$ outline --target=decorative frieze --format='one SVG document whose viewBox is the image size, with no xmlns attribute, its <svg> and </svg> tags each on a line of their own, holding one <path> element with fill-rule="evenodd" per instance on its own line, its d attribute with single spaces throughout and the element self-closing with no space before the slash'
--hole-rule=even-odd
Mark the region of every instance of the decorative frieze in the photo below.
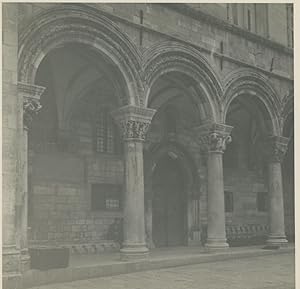
<svg viewBox="0 0 300 289">
<path fill-rule="evenodd" d="M 19 97 L 23 97 L 23 123 L 24 129 L 28 130 L 29 129 L 34 116 L 39 112 L 42 107 L 40 103 L 40 98 L 43 93 L 45 89 L 45 87 L 43 87 L 31 84 L 23 83 L 19 82 L 18 85 L 18 91 Z"/>
<path fill-rule="evenodd" d="M 270 162 L 277 162 L 281 163 L 282 162 L 287 151 L 288 146 L 289 138 L 278 136 L 271 136 L 267 138 L 265 150 L 266 152 L 267 160 Z"/>
<path fill-rule="evenodd" d="M 207 152 L 215 152 L 222 153 L 226 150 L 226 145 L 232 141 L 232 139 L 230 135 L 231 132 L 233 127 L 227 125 L 214 123 L 208 123 L 196 128 L 197 135 L 201 148 L 202 151 Z"/>
<path fill-rule="evenodd" d="M 112 112 L 113 117 L 117 123 L 121 130 L 124 140 L 135 140 L 144 141 L 146 137 L 146 134 L 150 126 L 152 118 L 155 114 L 156 110 L 129 105 L 127 105 L 117 110 Z"/>
</svg>

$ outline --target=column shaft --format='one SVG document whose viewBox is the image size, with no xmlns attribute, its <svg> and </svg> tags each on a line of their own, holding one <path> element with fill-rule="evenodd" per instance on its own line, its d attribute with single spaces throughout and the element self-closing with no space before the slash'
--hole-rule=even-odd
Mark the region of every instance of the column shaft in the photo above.
<svg viewBox="0 0 300 289">
<path fill-rule="evenodd" d="M 269 175 L 269 189 L 270 195 L 269 199 L 270 209 L 270 231 L 269 240 L 273 243 L 276 239 L 280 239 L 280 242 L 286 242 L 284 223 L 283 197 L 282 190 L 281 163 L 271 163 L 268 165 Z"/>
<path fill-rule="evenodd" d="M 143 251 L 148 252 L 145 242 L 145 233 L 144 210 L 144 190 L 143 167 L 143 146 L 142 142 L 132 141 L 125 141 L 124 144 L 125 172 L 125 181 L 124 220 L 123 224 L 124 228 L 124 241 L 123 245 L 124 247 L 120 252 L 126 252 L 131 251 L 131 247 L 134 251 L 139 247 Z"/>
<path fill-rule="evenodd" d="M 208 218 L 207 241 L 206 246 L 215 248 L 222 247 L 220 248 L 228 247 L 226 240 L 225 221 L 224 198 L 223 172 L 222 153 L 214 152 L 209 152 L 208 159 Z"/>
<path fill-rule="evenodd" d="M 283 195 L 282 180 L 281 163 L 285 154 L 287 150 L 288 139 L 283 137 L 275 136 L 269 137 L 268 150 L 268 180 L 269 202 L 269 224 L 270 228 L 269 235 L 267 242 L 267 245 L 276 246 L 280 246 L 286 244 L 287 242 L 285 234 L 284 219 L 284 210 Z"/>
</svg>

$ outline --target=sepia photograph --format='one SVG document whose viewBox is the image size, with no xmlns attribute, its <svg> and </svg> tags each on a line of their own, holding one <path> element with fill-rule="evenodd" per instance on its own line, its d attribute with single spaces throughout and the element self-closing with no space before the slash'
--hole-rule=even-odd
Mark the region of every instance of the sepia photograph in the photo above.
<svg viewBox="0 0 300 289">
<path fill-rule="evenodd" d="M 295 210 L 294 129 L 294 4 L 290 1 L 264 3 L 258 2 L 230 3 L 218 1 L 207 3 L 183 1 L 178 3 L 126 2 L 60 2 L 42 1 L 2 3 L 2 289 L 295 289 Z"/>
</svg>

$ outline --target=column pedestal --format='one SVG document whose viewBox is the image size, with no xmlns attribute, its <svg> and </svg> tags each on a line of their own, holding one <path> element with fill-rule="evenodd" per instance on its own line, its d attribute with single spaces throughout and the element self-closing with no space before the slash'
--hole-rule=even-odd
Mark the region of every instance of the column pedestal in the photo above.
<svg viewBox="0 0 300 289">
<path fill-rule="evenodd" d="M 5 246 L 5 244 L 2 248 L 2 272 L 3 270 L 2 280 L 3 288 L 5 289 L 16 288 L 23 288 L 22 285 L 22 277 L 20 265 L 20 251 L 15 248 L 17 247 L 13 246 Z"/>
<path fill-rule="evenodd" d="M 269 138 L 268 153 L 268 180 L 269 202 L 269 220 L 270 230 L 267 242 L 267 247 L 279 247 L 286 246 L 288 242 L 285 235 L 284 216 L 283 190 L 282 185 L 282 180 L 281 163 L 287 150 L 288 139 L 283 137 L 274 136 Z"/>
<path fill-rule="evenodd" d="M 124 203 L 124 212 L 123 227 L 124 241 L 120 253 L 122 260 L 143 259 L 147 258 L 149 253 L 145 240 L 145 222 L 144 199 L 143 143 L 152 118 L 156 110 L 142 108 L 134 106 L 128 105 L 112 113 L 114 118 L 122 131 L 124 143 L 124 152 L 125 178 L 124 182 L 125 186 Z"/>
</svg>

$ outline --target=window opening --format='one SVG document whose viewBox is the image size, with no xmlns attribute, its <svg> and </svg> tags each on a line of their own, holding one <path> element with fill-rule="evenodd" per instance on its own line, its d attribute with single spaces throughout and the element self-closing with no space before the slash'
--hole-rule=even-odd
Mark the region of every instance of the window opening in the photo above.
<svg viewBox="0 0 300 289">
<path fill-rule="evenodd" d="M 93 211 L 102 210 L 117 210 L 121 209 L 121 187 L 120 185 L 108 184 L 92 184 L 91 189 L 91 208 Z"/>
</svg>

